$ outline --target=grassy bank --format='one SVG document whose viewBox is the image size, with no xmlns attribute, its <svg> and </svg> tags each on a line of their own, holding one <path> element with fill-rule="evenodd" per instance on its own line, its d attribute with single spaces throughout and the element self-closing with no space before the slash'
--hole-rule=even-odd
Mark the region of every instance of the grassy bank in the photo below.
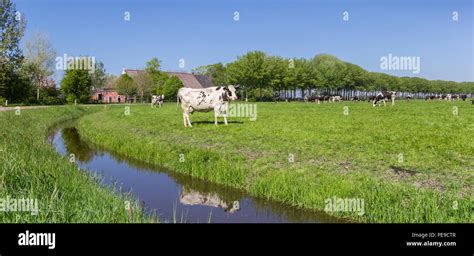
<svg viewBox="0 0 474 256">
<path fill-rule="evenodd" d="M 78 169 L 74 163 L 70 163 L 67 158 L 61 157 L 47 141 L 48 129 L 58 123 L 94 112 L 100 109 L 96 107 L 84 107 L 58 106 L 48 108 L 24 110 L 18 116 L 14 111 L 0 112 L 0 122 L 2 126 L 0 132 L 0 198 L 4 204 L 14 204 L 15 200 L 26 199 L 37 200 L 38 206 L 38 214 L 22 211 L 16 211 L 10 206 L 7 211 L 0 212 L 0 223 L 20 223 L 31 222 L 35 223 L 50 222 L 58 223 L 85 222 L 136 222 L 147 221 L 142 215 L 137 203 L 132 203 L 133 209 L 133 215 L 125 210 L 125 200 L 134 201 L 128 195 L 117 196 L 112 189 L 99 186 L 100 180 L 96 177 L 92 177 L 85 172 Z"/>
<path fill-rule="evenodd" d="M 255 195 L 274 199 L 302 207 L 323 210 L 326 206 L 325 200 L 333 198 L 349 198 L 364 199 L 364 215 L 349 211 L 329 213 L 363 222 L 473 222 L 474 146 L 472 139 L 474 128 L 474 118 L 472 106 L 467 102 L 437 102 L 413 101 L 409 102 L 398 102 L 395 107 L 374 108 L 366 102 L 315 105 L 302 103 L 258 103 L 258 118 L 255 122 L 243 117 L 231 117 L 229 126 L 213 126 L 213 113 L 200 113 L 192 115 L 193 128 L 183 128 L 181 113 L 174 104 L 168 104 L 162 109 L 152 109 L 148 106 L 130 105 L 130 115 L 125 115 L 124 106 L 116 106 L 82 118 L 79 122 L 80 136 L 116 152 L 210 181 L 246 190 Z M 344 106 L 348 107 L 348 115 L 344 115 Z M 455 108 L 458 115 L 452 113 Z"/>
</svg>

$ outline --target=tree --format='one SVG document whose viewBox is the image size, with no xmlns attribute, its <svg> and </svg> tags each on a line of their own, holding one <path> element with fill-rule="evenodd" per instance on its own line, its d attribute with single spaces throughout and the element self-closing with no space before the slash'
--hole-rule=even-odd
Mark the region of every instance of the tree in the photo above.
<svg viewBox="0 0 474 256">
<path fill-rule="evenodd" d="M 296 94 L 296 89 L 301 89 L 304 95 L 304 90 L 313 87 L 315 80 L 315 74 L 314 76 L 315 71 L 311 63 L 304 59 L 290 59 L 289 62 L 290 64 L 286 70 L 286 75 L 284 79 L 285 84 L 287 89 L 291 89 L 295 91 L 294 93 Z"/>
<path fill-rule="evenodd" d="M 25 86 L 22 81 L 23 80 L 20 76 L 20 70 L 24 59 L 19 44 L 20 40 L 23 35 L 26 23 L 19 13 L 17 12 L 15 4 L 8 0 L 0 1 L 0 83 L 0 97 L 6 97 L 10 102 L 21 98 L 25 98 L 25 95 L 17 94 L 18 92 L 25 93 L 24 88 Z"/>
<path fill-rule="evenodd" d="M 221 63 L 215 63 L 217 64 L 213 64 L 205 66 L 201 66 L 197 68 L 193 69 L 193 72 L 199 74 L 206 75 L 210 76 L 214 85 L 219 86 L 225 86 L 226 84 L 225 77 L 226 79 L 226 67 Z"/>
<path fill-rule="evenodd" d="M 143 99 L 145 95 L 149 96 L 152 90 L 153 86 L 153 80 L 148 74 L 144 73 L 139 73 L 138 75 L 133 78 L 133 82 L 136 89 L 137 94 L 140 96 L 140 101 L 143 102 Z"/>
<path fill-rule="evenodd" d="M 65 74 L 61 81 L 61 88 L 62 92 L 66 95 L 67 102 L 72 103 L 76 101 L 76 100 L 80 103 L 85 103 L 89 102 L 90 98 L 91 90 L 91 77 L 88 70 L 82 69 L 69 69 L 65 71 Z"/>
<path fill-rule="evenodd" d="M 262 91 L 263 87 L 267 85 L 270 80 L 269 70 L 267 66 L 266 60 L 267 56 L 264 52 L 258 51 L 252 51 L 254 52 L 249 52 L 244 55 L 239 57 L 235 62 L 231 63 L 227 66 L 227 83 L 232 84 L 243 85 L 245 90 L 245 97 L 247 101 L 247 90 L 250 89 L 260 88 L 260 96 L 262 96 Z"/>
<path fill-rule="evenodd" d="M 267 59 L 267 68 L 269 75 L 269 79 L 268 84 L 270 88 L 279 92 L 285 89 L 285 83 L 284 79 L 288 68 L 290 64 L 290 62 L 278 56 L 272 56 L 268 58 Z"/>
<path fill-rule="evenodd" d="M 99 89 L 103 88 L 106 84 L 108 80 L 108 76 L 105 69 L 104 64 L 101 62 L 96 62 L 95 65 L 94 71 L 91 75 L 91 81 L 93 89 Z"/>
<path fill-rule="evenodd" d="M 169 76 L 164 72 L 160 72 L 161 62 L 156 58 L 152 58 L 151 60 L 146 63 L 145 73 L 152 79 L 154 84 L 153 87 L 153 91 L 159 94 L 161 94 L 163 85 L 168 78 Z"/>
<path fill-rule="evenodd" d="M 314 57 L 311 61 L 315 68 L 315 82 L 322 87 L 330 89 L 340 89 L 345 84 L 344 78 L 346 74 L 346 67 L 344 63 L 335 57 L 331 55 L 327 54 L 322 54 Z"/>
<path fill-rule="evenodd" d="M 115 86 L 117 93 L 121 95 L 125 95 L 127 98 L 127 100 L 131 100 L 129 99 L 136 94 L 136 87 L 134 86 L 134 82 L 132 78 L 128 75 L 126 74 L 122 74 L 116 81 Z"/>
<path fill-rule="evenodd" d="M 25 44 L 25 63 L 29 68 L 31 72 L 29 74 L 31 80 L 36 88 L 36 99 L 39 100 L 40 92 L 40 88 L 47 85 L 49 77 L 54 74 L 54 65 L 56 53 L 46 34 L 42 33 L 35 33 Z"/>
<path fill-rule="evenodd" d="M 169 79 L 167 79 L 163 86 L 163 94 L 165 95 L 165 99 L 175 99 L 177 96 L 178 91 L 183 85 L 181 81 L 178 77 L 174 76 L 170 76 Z"/>
</svg>

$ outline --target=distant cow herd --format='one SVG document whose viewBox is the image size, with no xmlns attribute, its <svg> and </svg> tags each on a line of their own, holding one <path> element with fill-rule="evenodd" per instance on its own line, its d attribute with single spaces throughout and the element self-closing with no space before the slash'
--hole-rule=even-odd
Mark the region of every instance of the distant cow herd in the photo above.
<svg viewBox="0 0 474 256">
<path fill-rule="evenodd" d="M 369 102 L 372 102 L 373 106 L 379 106 L 383 103 L 385 106 L 387 101 L 391 101 L 392 105 L 395 105 L 396 92 L 392 91 L 382 91 L 377 94 L 369 96 L 366 98 Z M 304 99 L 305 102 L 314 102 L 318 104 L 322 103 L 331 102 L 342 102 L 343 98 L 341 94 L 337 94 L 321 93 L 323 94 L 307 96 Z M 354 101 L 361 101 L 366 100 L 363 98 L 358 96 L 354 96 L 349 100 Z M 411 95 L 406 97 L 407 101 L 408 100 L 412 99 Z"/>
<path fill-rule="evenodd" d="M 305 102 L 316 102 L 319 104 L 322 102 L 338 102 L 342 101 L 342 96 L 338 94 L 332 94 L 324 93 L 320 95 L 312 95 L 308 97 L 305 97 Z"/>
<path fill-rule="evenodd" d="M 461 100 L 466 101 L 467 97 L 467 95 L 465 94 L 457 95 L 459 94 L 438 94 L 434 95 L 430 95 L 425 97 L 426 102 L 427 101 L 434 100 L 444 100 L 448 101 L 457 100 Z"/>
</svg>

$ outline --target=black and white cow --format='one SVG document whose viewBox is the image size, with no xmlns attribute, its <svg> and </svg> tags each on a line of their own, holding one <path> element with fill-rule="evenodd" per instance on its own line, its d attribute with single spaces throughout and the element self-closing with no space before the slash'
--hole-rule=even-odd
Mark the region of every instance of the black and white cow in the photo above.
<svg viewBox="0 0 474 256">
<path fill-rule="evenodd" d="M 452 99 L 452 94 L 447 94 L 445 98 L 446 101 L 451 101 Z"/>
<path fill-rule="evenodd" d="M 160 108 L 161 108 L 163 104 L 164 100 L 164 95 L 152 95 L 151 105 L 153 109 L 154 108 L 156 107 L 157 104 Z"/>
<path fill-rule="evenodd" d="M 333 102 L 341 102 L 342 100 L 342 96 L 338 94 L 335 94 L 330 96 L 330 101 Z"/>
<path fill-rule="evenodd" d="M 207 112 L 214 110 L 215 125 L 218 125 L 217 119 L 220 114 L 223 114 L 225 125 L 227 125 L 227 116 L 229 101 L 237 99 L 236 90 L 234 86 L 230 85 L 225 87 L 211 87 L 203 89 L 181 88 L 178 92 L 177 99 L 183 111 L 183 116 L 184 126 L 192 127 L 189 117 L 189 114 L 195 112 Z"/>
<path fill-rule="evenodd" d="M 317 102 L 317 101 L 319 97 L 318 95 L 313 95 L 315 94 L 308 96 L 306 97 L 305 95 L 305 101 L 308 102 Z"/>
<path fill-rule="evenodd" d="M 395 100 L 396 92 L 392 91 L 383 91 L 379 93 L 378 93 L 375 98 L 373 102 L 373 106 L 380 106 L 381 102 L 383 102 L 384 106 L 386 106 L 386 102 L 387 100 L 391 100 L 393 107 L 395 104 Z"/>
<path fill-rule="evenodd" d="M 322 95 L 318 95 L 316 99 L 317 104 L 320 104 L 321 100 L 324 104 L 326 101 L 329 102 L 331 101 L 331 96 L 328 94 L 324 94 Z"/>
</svg>

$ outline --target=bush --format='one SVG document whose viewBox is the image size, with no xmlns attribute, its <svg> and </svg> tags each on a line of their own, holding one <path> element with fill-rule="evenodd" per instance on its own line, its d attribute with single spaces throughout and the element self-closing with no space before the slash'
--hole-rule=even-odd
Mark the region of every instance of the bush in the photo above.
<svg viewBox="0 0 474 256">
<path fill-rule="evenodd" d="M 2 97 L 0 97 L 0 106 L 4 106 L 6 101 L 6 99 Z"/>
<path fill-rule="evenodd" d="M 41 99 L 40 100 L 40 104 L 43 105 L 62 105 L 66 103 L 64 99 L 61 99 L 57 97 L 47 96 Z"/>
</svg>

